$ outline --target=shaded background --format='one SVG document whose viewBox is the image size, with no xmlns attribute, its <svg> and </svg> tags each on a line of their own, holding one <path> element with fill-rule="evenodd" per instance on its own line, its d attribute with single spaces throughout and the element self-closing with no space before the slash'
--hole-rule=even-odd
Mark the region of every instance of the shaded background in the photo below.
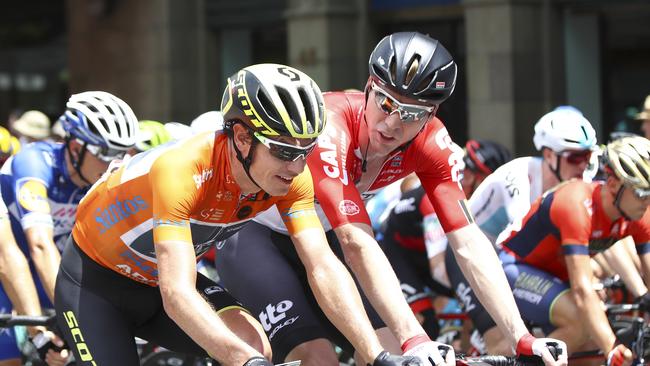
<svg viewBox="0 0 650 366">
<path fill-rule="evenodd" d="M 106 90 L 119 96 L 131 105 L 139 118 L 188 123 L 202 112 L 218 108 L 226 77 L 245 65 L 262 62 L 286 63 L 310 74 L 325 91 L 364 87 L 368 74 L 367 62 L 371 49 L 383 36 L 394 31 L 417 30 L 440 40 L 455 58 L 461 71 L 454 96 L 442 105 L 439 114 L 456 142 L 463 143 L 468 137 L 493 139 L 505 144 L 521 155 L 533 153 L 532 139 L 533 125 L 542 114 L 560 104 L 571 104 L 581 109 L 594 125 L 602 143 L 614 129 L 637 130 L 638 123 L 630 120 L 631 107 L 639 108 L 650 91 L 650 1 L 633 0 L 183 0 L 44 0 L 40 1 L 3 1 L 0 10 L 0 124 L 16 109 L 40 109 L 55 120 L 61 113 L 69 94 L 87 90 Z"/>
</svg>

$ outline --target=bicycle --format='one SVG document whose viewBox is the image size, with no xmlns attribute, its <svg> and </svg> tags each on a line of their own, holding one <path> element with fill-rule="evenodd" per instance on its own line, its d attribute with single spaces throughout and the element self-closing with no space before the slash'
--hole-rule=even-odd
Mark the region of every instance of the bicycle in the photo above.
<svg viewBox="0 0 650 366">
<path fill-rule="evenodd" d="M 0 328 L 8 328 L 18 326 L 43 326 L 49 329 L 55 329 L 56 325 L 56 317 L 54 314 L 50 315 L 32 316 L 8 314 L 0 314 Z M 21 348 L 22 358 L 22 364 L 26 366 L 45 366 L 46 364 L 39 355 L 36 346 L 30 342 L 25 342 Z M 74 363 L 68 363 L 69 366 Z"/>
</svg>

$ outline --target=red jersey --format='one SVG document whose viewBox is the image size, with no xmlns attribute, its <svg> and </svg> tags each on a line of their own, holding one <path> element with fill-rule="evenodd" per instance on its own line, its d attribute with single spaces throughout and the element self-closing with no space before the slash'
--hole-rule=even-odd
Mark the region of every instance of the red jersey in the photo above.
<svg viewBox="0 0 650 366">
<path fill-rule="evenodd" d="M 459 184 L 460 169 L 463 155 L 462 150 L 452 143 L 450 136 L 441 121 L 433 116 L 414 139 L 404 147 L 392 153 L 386 160 L 368 190 L 369 194 L 359 191 L 355 184 L 361 180 L 363 156 L 360 147 L 360 130 L 367 127 L 364 117 L 365 93 L 353 92 L 331 92 L 323 94 L 328 112 L 328 123 L 324 133 L 320 136 L 317 148 L 308 158 L 308 165 L 313 176 L 316 198 L 333 229 L 347 223 L 364 223 L 370 225 L 370 220 L 364 206 L 363 200 L 372 196 L 373 192 L 415 171 L 439 218 L 445 232 L 450 232 L 474 222 L 465 202 L 465 196 Z"/>
<path fill-rule="evenodd" d="M 503 244 L 503 249 L 516 257 L 518 261 L 546 271 L 565 281 L 569 280 L 564 255 L 594 255 L 607 249 L 621 238 L 631 235 L 635 241 L 638 252 L 643 252 L 650 241 L 650 210 L 638 221 L 628 221 L 622 218 L 612 222 L 604 211 L 600 192 L 604 187 L 603 183 L 586 183 L 578 180 L 568 182 L 545 194 L 534 202 L 530 210 L 523 220 L 521 228 L 517 231 L 513 231 Z"/>
</svg>

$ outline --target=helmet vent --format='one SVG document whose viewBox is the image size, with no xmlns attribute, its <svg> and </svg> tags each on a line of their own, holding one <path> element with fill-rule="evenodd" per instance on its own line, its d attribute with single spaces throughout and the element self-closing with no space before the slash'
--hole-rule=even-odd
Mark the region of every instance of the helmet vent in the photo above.
<svg viewBox="0 0 650 366">
<path fill-rule="evenodd" d="M 584 135 L 586 140 L 590 139 L 589 138 L 586 130 L 584 126 L 581 126 L 581 129 Z"/>
<path fill-rule="evenodd" d="M 296 106 L 291 97 L 286 89 L 280 87 L 276 87 L 277 92 L 283 104 L 289 115 L 290 120 L 294 123 L 294 126 L 299 126 L 301 120 L 299 111 L 297 110 Z"/>
<path fill-rule="evenodd" d="M 396 63 L 394 58 L 391 58 L 389 66 L 390 76 L 390 82 L 392 85 L 396 85 L 396 81 L 395 83 L 396 77 Z"/>
<path fill-rule="evenodd" d="M 416 54 L 414 55 L 413 55 L 408 65 L 409 65 L 404 82 L 404 88 L 408 88 L 411 83 L 417 74 L 419 68 L 420 62 L 420 56 Z"/>
<path fill-rule="evenodd" d="M 304 107 L 306 116 L 305 117 L 308 122 L 306 125 L 308 130 L 307 133 L 312 133 L 314 132 L 312 128 L 312 123 L 308 123 L 312 121 L 314 126 L 317 123 L 315 114 L 309 96 L 303 87 L 298 90 L 298 91 L 303 107 Z"/>
<path fill-rule="evenodd" d="M 383 69 L 380 68 L 373 64 L 372 65 L 372 66 L 374 73 L 382 82 L 382 83 L 387 84 L 389 81 L 389 79 L 385 73 Z"/>
<path fill-rule="evenodd" d="M 257 98 L 262 108 L 270 118 L 277 122 L 281 121 L 281 119 L 277 112 L 276 108 L 269 98 L 265 92 L 260 89 L 258 92 Z"/>
</svg>

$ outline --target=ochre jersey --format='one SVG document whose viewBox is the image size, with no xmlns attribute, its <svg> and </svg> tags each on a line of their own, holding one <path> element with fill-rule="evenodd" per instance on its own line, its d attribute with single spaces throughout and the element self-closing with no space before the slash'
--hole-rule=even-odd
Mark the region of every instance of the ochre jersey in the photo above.
<svg viewBox="0 0 650 366">
<path fill-rule="evenodd" d="M 602 183 L 589 183 L 573 180 L 559 186 L 554 190 L 548 192 L 534 202 L 519 231 L 512 231 L 510 236 L 503 244 L 503 249 L 514 256 L 518 261 L 546 271 L 565 281 L 569 280 L 564 255 L 594 255 L 607 249 L 618 240 L 628 235 L 632 236 L 640 253 L 647 252 L 650 235 L 650 210 L 638 221 L 628 221 L 622 218 L 612 222 L 604 211 L 601 197 Z"/>
<path fill-rule="evenodd" d="M 415 171 L 440 220 L 441 224 L 445 232 L 450 232 L 465 226 L 472 221 L 459 180 L 463 151 L 454 144 L 441 121 L 435 117 L 431 118 L 416 137 L 408 144 L 392 153 L 385 161 L 368 190 L 361 192 L 356 185 L 361 179 L 363 172 L 363 153 L 360 148 L 360 131 L 367 128 L 363 113 L 365 102 L 364 93 L 354 92 L 331 92 L 324 94 L 328 122 L 323 134 L 319 136 L 317 147 L 308 158 L 308 165 L 313 176 L 316 198 L 322 210 L 321 220 L 325 229 L 336 228 L 347 223 L 362 223 L 370 225 L 370 219 L 364 207 L 364 201 L 373 196 L 378 190 Z M 271 210 L 255 220 L 277 231 L 282 231 L 279 215 Z"/>
<path fill-rule="evenodd" d="M 100 264 L 133 279 L 153 286 L 157 285 L 157 265 L 154 242 L 178 241 L 193 245 L 197 257 L 207 251 L 210 246 L 229 237 L 260 212 L 276 205 L 289 232 L 293 233 L 309 227 L 319 227 L 320 223 L 315 213 L 312 181 L 308 169 L 293 180 L 287 196 L 273 197 L 261 191 L 256 194 L 244 195 L 232 177 L 229 156 L 229 140 L 225 134 L 206 132 L 190 138 L 162 146 L 137 155 L 117 167 L 112 167 L 91 189 L 79 205 L 72 237 L 87 255 Z"/>
</svg>

